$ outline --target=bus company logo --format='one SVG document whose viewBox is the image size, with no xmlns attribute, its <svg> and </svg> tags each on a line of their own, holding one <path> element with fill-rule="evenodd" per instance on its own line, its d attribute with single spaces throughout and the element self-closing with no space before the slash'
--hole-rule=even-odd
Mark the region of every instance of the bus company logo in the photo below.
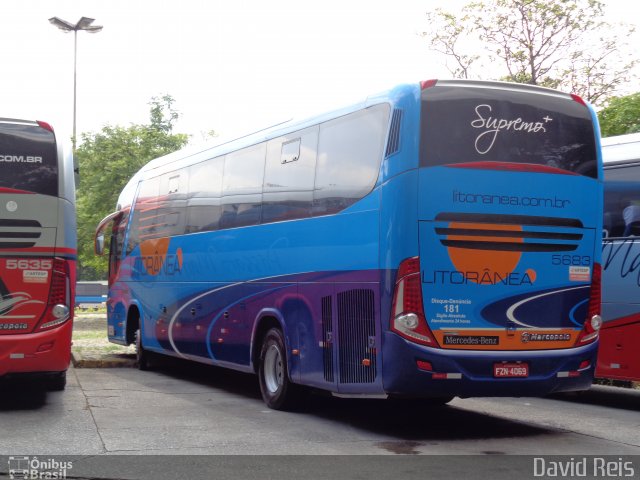
<svg viewBox="0 0 640 480">
<path fill-rule="evenodd" d="M 571 335 L 566 333 L 558 334 L 543 334 L 527 332 L 523 332 L 521 335 L 521 339 L 522 343 L 537 342 L 566 342 L 571 340 Z"/>
<path fill-rule="evenodd" d="M 33 163 L 42 164 L 43 160 L 41 156 L 36 156 L 14 155 L 6 155 L 0 154 L 0 162 L 13 163 Z"/>
<path fill-rule="evenodd" d="M 68 471 L 73 468 L 73 461 L 60 461 L 53 458 L 39 459 L 38 457 L 20 456 L 10 456 L 8 460 L 9 478 L 13 480 L 44 479 L 66 479 Z"/>
<path fill-rule="evenodd" d="M 29 328 L 27 323 L 0 323 L 0 332 L 4 331 L 25 330 Z"/>
<path fill-rule="evenodd" d="M 516 247 L 525 241 L 521 235 L 523 228 L 519 225 L 513 225 L 482 223 L 472 223 L 453 221 L 448 224 L 448 228 L 455 231 L 468 233 L 455 233 L 447 235 L 447 240 L 452 242 L 469 241 L 469 232 L 478 232 L 472 236 L 473 244 L 481 246 L 481 248 L 465 247 L 458 246 L 454 243 L 446 247 L 448 255 L 455 269 L 434 271 L 429 277 L 425 277 L 424 282 L 429 283 L 455 284 L 502 285 L 510 286 L 533 285 L 538 275 L 534 269 L 516 270 L 522 257 L 522 251 Z M 513 248 L 506 249 L 501 247 L 507 239 Z M 493 244 L 496 248 L 490 249 Z"/>
<path fill-rule="evenodd" d="M 444 344 L 447 345 L 470 346 L 495 346 L 499 345 L 500 341 L 498 336 L 488 336 L 484 335 L 480 336 L 458 335 L 444 335 Z"/>
<path fill-rule="evenodd" d="M 556 197 L 541 197 L 519 196 L 488 193 L 481 193 L 465 192 L 454 190 L 452 200 L 455 203 L 491 205 L 495 205 L 517 207 L 537 207 L 563 209 L 572 204 L 570 200 Z"/>
<path fill-rule="evenodd" d="M 44 302 L 37 300 L 32 300 L 31 296 L 28 293 L 24 292 L 9 293 L 9 292 L 4 293 L 0 292 L 0 316 L 4 315 L 14 310 L 23 305 L 36 303 L 43 304 Z M 23 324 L 18 323 L 16 324 L 9 324 L 13 326 L 18 326 Z M 5 328 L 8 329 L 20 329 L 17 327 L 15 328 Z"/>
<path fill-rule="evenodd" d="M 423 282 L 427 284 L 458 285 L 474 284 L 483 285 L 495 285 L 500 284 L 508 286 L 534 285 L 535 272 L 530 269 L 523 273 L 513 271 L 511 272 L 501 272 L 485 269 L 482 271 L 434 270 L 430 275 L 426 271 L 423 276 Z"/>
<path fill-rule="evenodd" d="M 145 272 L 149 275 L 154 276 L 161 274 L 171 276 L 181 272 L 183 265 L 183 253 L 181 248 L 178 248 L 175 253 L 168 253 L 170 242 L 170 238 L 165 238 L 146 240 L 140 244 L 140 256 L 136 257 L 134 261 L 134 269 L 138 272 Z"/>
<path fill-rule="evenodd" d="M 554 120 L 547 115 L 539 121 L 526 121 L 519 117 L 514 119 L 500 118 L 490 116 L 492 109 L 491 105 L 485 104 L 475 106 L 475 111 L 477 118 L 470 123 L 473 128 L 484 130 L 476 137 L 474 146 L 478 154 L 483 155 L 489 152 L 492 148 L 500 131 L 508 131 L 519 132 L 527 134 L 534 134 L 546 132 L 545 124 Z"/>
</svg>

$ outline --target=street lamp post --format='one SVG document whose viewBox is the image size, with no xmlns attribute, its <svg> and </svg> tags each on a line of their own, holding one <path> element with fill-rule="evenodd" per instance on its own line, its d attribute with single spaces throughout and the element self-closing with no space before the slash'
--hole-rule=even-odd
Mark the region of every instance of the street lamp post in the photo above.
<svg viewBox="0 0 640 480">
<path fill-rule="evenodd" d="M 76 106 L 77 84 L 77 33 L 81 30 L 91 33 L 96 33 L 102 30 L 103 26 L 98 26 L 92 25 L 95 19 L 83 17 L 75 24 L 68 22 L 57 17 L 51 17 L 49 22 L 66 33 L 73 31 L 74 33 L 74 75 L 73 98 L 73 127 L 72 146 L 74 154 L 76 150 Z"/>
</svg>

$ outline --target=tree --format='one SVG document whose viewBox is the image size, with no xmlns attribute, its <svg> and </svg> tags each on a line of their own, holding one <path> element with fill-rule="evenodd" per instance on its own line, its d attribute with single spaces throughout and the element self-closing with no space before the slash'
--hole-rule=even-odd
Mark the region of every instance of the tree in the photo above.
<svg viewBox="0 0 640 480">
<path fill-rule="evenodd" d="M 172 134 L 173 126 L 180 115 L 173 108 L 173 98 L 168 95 L 159 98 L 153 97 L 150 103 L 150 123 L 146 125 L 132 125 L 128 127 L 106 125 L 100 132 L 82 134 L 82 142 L 76 152 L 79 165 L 81 178 L 77 194 L 78 240 L 78 251 L 79 259 L 78 278 L 85 280 L 106 279 L 107 266 L 106 259 L 93 255 L 93 240 L 95 229 L 100 220 L 114 210 L 119 193 L 135 172 L 152 159 L 165 155 L 181 148 L 188 142 L 188 136 L 184 134 Z"/>
<path fill-rule="evenodd" d="M 602 105 L 622 85 L 631 81 L 630 71 L 639 63 L 635 56 L 625 57 L 625 49 L 632 53 L 626 39 L 633 31 L 633 27 L 614 27 L 601 20 L 603 5 L 599 0 L 489 0 L 466 4 L 458 16 L 440 9 L 427 13 L 429 29 L 422 34 L 428 41 L 432 49 L 442 54 L 451 62 L 446 66 L 455 78 L 472 78 L 481 76 L 487 79 L 487 71 L 495 79 L 545 86 L 570 91 L 597 105 Z"/>
<path fill-rule="evenodd" d="M 601 110 L 598 114 L 601 132 L 604 137 L 616 135 L 620 135 L 640 132 L 640 92 L 634 94 L 612 99 L 607 107 Z"/>
</svg>

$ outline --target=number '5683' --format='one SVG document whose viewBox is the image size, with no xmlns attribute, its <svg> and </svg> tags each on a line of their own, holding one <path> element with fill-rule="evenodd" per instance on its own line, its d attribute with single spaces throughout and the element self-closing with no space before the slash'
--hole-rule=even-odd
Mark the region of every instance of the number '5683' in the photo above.
<svg viewBox="0 0 640 480">
<path fill-rule="evenodd" d="M 591 256 L 571 255 L 563 255 L 557 254 L 552 256 L 552 265 L 577 266 L 591 266 Z"/>
</svg>

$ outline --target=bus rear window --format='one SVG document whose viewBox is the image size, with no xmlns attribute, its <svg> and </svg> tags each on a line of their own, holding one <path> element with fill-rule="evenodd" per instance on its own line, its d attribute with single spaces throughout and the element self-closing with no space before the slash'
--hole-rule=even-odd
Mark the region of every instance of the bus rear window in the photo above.
<svg viewBox="0 0 640 480">
<path fill-rule="evenodd" d="M 56 196 L 58 195 L 58 176 L 57 153 L 55 138 L 53 133 L 38 126 L 19 123 L 0 123 L 0 188 L 5 188 L 26 191 L 34 193 Z"/>
<path fill-rule="evenodd" d="M 424 89 L 422 96 L 420 158 L 421 166 L 429 166 L 481 162 L 503 162 L 542 165 L 596 178 L 598 174 L 597 167 L 595 137 L 589 110 L 583 105 L 575 101 L 554 95 L 504 88 L 484 88 L 445 85 Z"/>
</svg>

